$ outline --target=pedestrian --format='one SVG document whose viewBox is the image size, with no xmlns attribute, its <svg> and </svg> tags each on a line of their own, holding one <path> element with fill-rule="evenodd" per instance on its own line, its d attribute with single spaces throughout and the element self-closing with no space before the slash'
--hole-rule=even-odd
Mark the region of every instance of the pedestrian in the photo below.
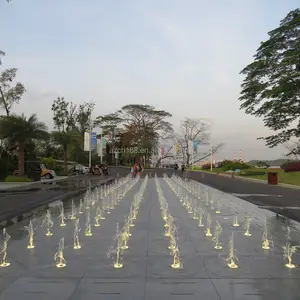
<svg viewBox="0 0 300 300">
<path fill-rule="evenodd" d="M 181 166 L 182 176 L 184 172 L 185 170 L 185 166 L 183 162 Z"/>
<path fill-rule="evenodd" d="M 138 172 L 138 165 L 136 162 L 133 166 L 133 170 L 132 177 L 135 178 Z"/>
<path fill-rule="evenodd" d="M 142 164 L 140 163 L 139 162 L 137 167 L 138 169 L 138 173 L 140 176 L 143 170 Z"/>
<path fill-rule="evenodd" d="M 175 163 L 174 166 L 174 173 L 176 176 L 177 172 L 177 171 L 179 167 L 177 163 Z"/>
</svg>

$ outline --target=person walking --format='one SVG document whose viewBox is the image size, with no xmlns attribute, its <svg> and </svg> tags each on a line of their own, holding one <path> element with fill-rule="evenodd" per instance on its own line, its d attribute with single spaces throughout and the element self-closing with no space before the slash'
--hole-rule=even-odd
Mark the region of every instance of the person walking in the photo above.
<svg viewBox="0 0 300 300">
<path fill-rule="evenodd" d="M 182 175 L 183 175 L 185 170 L 185 166 L 184 163 L 182 163 L 181 168 Z"/>
<path fill-rule="evenodd" d="M 133 166 L 133 171 L 132 176 L 134 179 L 137 175 L 138 171 L 138 165 L 136 162 Z"/>
<path fill-rule="evenodd" d="M 177 171 L 179 167 L 177 163 L 175 163 L 174 166 L 174 173 L 176 176 L 177 172 Z"/>
<path fill-rule="evenodd" d="M 143 170 L 143 167 L 141 163 L 138 163 L 138 167 L 137 165 L 138 169 L 138 175 L 140 176 Z"/>
</svg>

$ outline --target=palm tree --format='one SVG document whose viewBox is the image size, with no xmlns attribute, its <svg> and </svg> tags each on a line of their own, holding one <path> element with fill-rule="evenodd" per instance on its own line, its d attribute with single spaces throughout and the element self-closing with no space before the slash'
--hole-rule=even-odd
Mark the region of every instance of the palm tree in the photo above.
<svg viewBox="0 0 300 300">
<path fill-rule="evenodd" d="M 62 146 L 64 155 L 64 170 L 66 174 L 68 170 L 68 153 L 69 147 L 72 143 L 72 142 L 76 141 L 80 139 L 80 136 L 78 132 L 74 131 L 53 131 L 51 134 L 54 142 L 58 145 Z"/>
<path fill-rule="evenodd" d="M 0 139 L 8 139 L 11 144 L 15 145 L 18 149 L 18 174 L 22 176 L 24 175 L 24 156 L 26 145 L 29 141 L 34 140 L 44 140 L 48 138 L 49 134 L 47 130 L 47 126 L 42 122 L 38 121 L 36 114 L 32 114 L 28 119 L 23 113 L 21 116 L 17 115 L 3 116 L 0 117 Z"/>
</svg>

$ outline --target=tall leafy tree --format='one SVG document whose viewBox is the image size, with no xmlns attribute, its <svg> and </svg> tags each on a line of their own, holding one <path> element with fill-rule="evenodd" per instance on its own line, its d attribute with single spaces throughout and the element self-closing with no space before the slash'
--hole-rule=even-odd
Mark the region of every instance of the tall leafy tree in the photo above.
<svg viewBox="0 0 300 300">
<path fill-rule="evenodd" d="M 77 113 L 76 108 L 78 107 L 72 103 L 67 102 L 64 98 L 59 97 L 53 102 L 52 107 L 54 125 L 56 130 L 52 132 L 52 137 L 55 143 L 59 145 L 63 148 L 64 158 L 64 166 L 65 174 L 68 170 L 68 151 L 70 146 L 74 140 L 79 140 L 79 135 L 76 127 Z"/>
<path fill-rule="evenodd" d="M 14 83 L 17 73 L 17 69 L 15 68 L 9 68 L 11 69 L 6 69 L 0 73 L 0 110 L 4 110 L 7 116 L 9 116 L 11 112 L 12 106 L 16 103 L 18 103 L 25 92 L 25 88 L 23 84 L 19 82 Z M 0 50 L 0 65 L 2 64 L 1 55 L 2 57 L 6 54 L 4 52 Z"/>
<path fill-rule="evenodd" d="M 241 95 L 239 99 L 241 102 L 240 108 L 244 110 L 248 114 L 263 118 L 265 126 L 274 131 L 273 135 L 260 138 L 265 140 L 267 146 L 274 147 L 282 143 L 289 141 L 291 137 L 300 138 L 300 34 L 300 8 L 290 12 L 280 23 L 279 27 L 269 32 L 269 39 L 261 44 L 254 56 L 254 61 L 244 68 L 241 72 L 245 77 L 242 86 Z"/>
<path fill-rule="evenodd" d="M 9 139 L 18 149 L 18 167 L 19 175 L 24 175 L 24 158 L 26 143 L 36 140 L 46 140 L 49 136 L 46 125 L 42 122 L 39 122 L 35 113 L 28 118 L 22 114 L 21 116 L 14 115 L 6 116 L 2 116 L 0 119 L 0 139 Z"/>
</svg>

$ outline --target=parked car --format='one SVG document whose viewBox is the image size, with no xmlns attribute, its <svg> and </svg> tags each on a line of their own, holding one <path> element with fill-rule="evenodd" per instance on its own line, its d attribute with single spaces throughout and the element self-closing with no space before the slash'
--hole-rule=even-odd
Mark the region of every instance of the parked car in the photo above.
<svg viewBox="0 0 300 300">
<path fill-rule="evenodd" d="M 56 175 L 56 174 L 54 170 L 47 169 L 44 164 L 40 164 L 41 170 L 41 178 L 48 179 L 52 179 L 57 176 Z"/>
<path fill-rule="evenodd" d="M 52 179 L 57 176 L 56 175 L 55 171 L 50 169 L 46 168 L 44 164 L 43 164 L 38 161 L 26 161 L 25 164 L 25 173 L 29 178 L 33 178 L 33 176 L 36 180 L 40 180 L 37 178 L 48 179 Z M 13 175 L 17 176 L 19 175 L 19 171 L 18 170 L 14 170 Z"/>
<path fill-rule="evenodd" d="M 78 174 L 87 174 L 89 172 L 89 168 L 80 164 L 74 166 L 74 171 Z"/>
</svg>

